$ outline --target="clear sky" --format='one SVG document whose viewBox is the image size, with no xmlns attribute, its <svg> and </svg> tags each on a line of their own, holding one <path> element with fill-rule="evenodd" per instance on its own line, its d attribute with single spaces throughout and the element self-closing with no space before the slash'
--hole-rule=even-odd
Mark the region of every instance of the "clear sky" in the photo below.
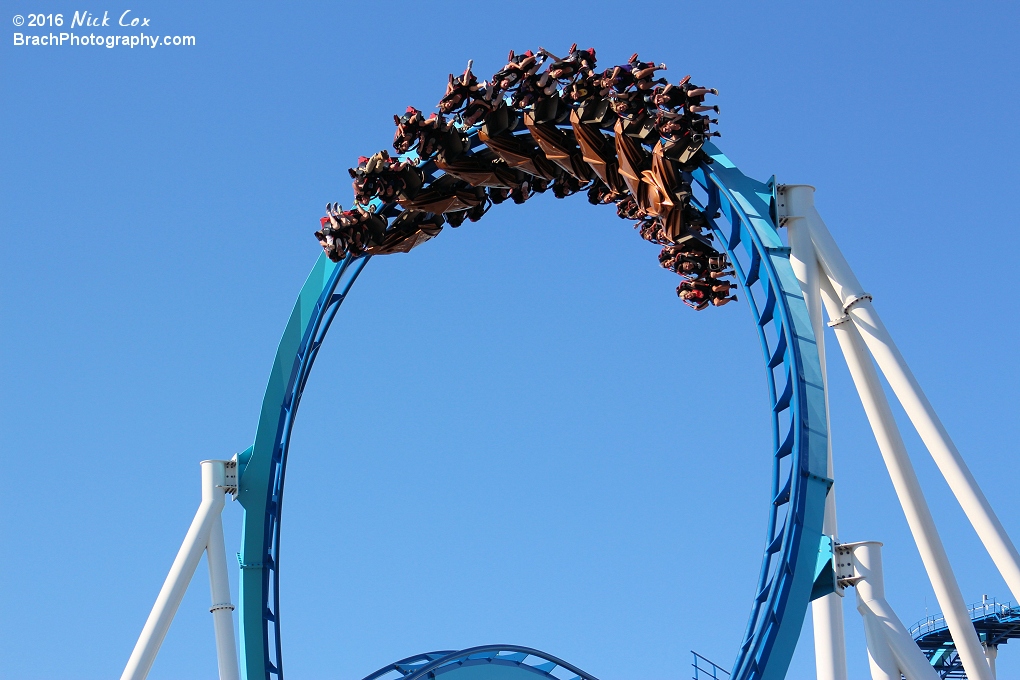
<svg viewBox="0 0 1020 680">
<path fill-rule="evenodd" d="M 4 1 L 0 21 L 2 407 L 3 558 L 0 575 L 0 679 L 107 678 L 119 675 L 199 501 L 199 460 L 228 457 L 250 445 L 275 349 L 298 290 L 319 251 L 312 235 L 325 202 L 352 199 L 347 169 L 357 157 L 390 146 L 393 114 L 412 104 L 428 112 L 441 97 L 447 76 L 473 58 L 480 75 L 502 66 L 508 49 L 595 47 L 604 66 L 638 53 L 720 91 L 721 148 L 750 176 L 816 184 L 818 206 L 1010 533 L 1019 541 L 1017 313 L 1010 264 L 1018 249 L 1018 12 L 1014 3 L 443 3 L 149 3 L 93 5 Z M 357 679 L 394 660 L 423 651 L 505 641 L 545 649 L 605 680 L 689 678 L 690 648 L 729 667 L 744 629 L 760 560 L 769 495 L 769 425 L 760 353 L 744 302 L 695 314 L 674 298 L 675 277 L 657 267 L 656 252 L 611 210 L 548 195 L 497 210 L 412 252 L 372 260 L 334 325 L 305 392 L 291 453 L 283 527 L 283 629 L 288 677 Z M 842 360 L 833 349 L 830 374 L 841 539 L 884 541 L 888 598 L 907 624 L 938 608 Z M 117 18 L 128 9 L 151 22 L 123 33 L 196 36 L 192 47 L 14 46 L 13 15 L 64 13 L 65 26 L 76 10 Z M 967 601 L 1011 597 L 912 430 L 906 437 Z M 201 565 L 150 678 L 211 677 L 215 667 L 206 573 Z M 846 609 L 851 675 L 867 677 L 862 626 L 849 596 Z M 790 677 L 814 677 L 809 625 Z M 1020 643 L 1000 650 L 1000 678 L 1020 676 Z M 228 554 L 235 552 L 241 508 L 227 505 Z M 120 35 L 120 28 L 75 30 Z"/>
</svg>

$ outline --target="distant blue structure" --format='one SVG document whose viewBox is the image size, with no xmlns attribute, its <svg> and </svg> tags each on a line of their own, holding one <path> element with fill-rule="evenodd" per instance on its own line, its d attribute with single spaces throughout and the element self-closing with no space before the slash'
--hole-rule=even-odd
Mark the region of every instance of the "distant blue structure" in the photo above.
<svg viewBox="0 0 1020 680">
<path fill-rule="evenodd" d="M 458 651 L 441 651 L 422 654 L 407 658 L 384 667 L 363 680 L 431 680 L 442 676 L 443 680 L 598 680 L 595 677 L 558 658 L 532 648 L 510 645 L 493 645 L 470 648 Z"/>
<path fill-rule="evenodd" d="M 933 667 L 943 680 L 953 680 L 967 678 L 944 617 L 940 614 L 922 619 L 910 628 L 909 632 L 930 662 Z M 999 603 L 994 599 L 987 599 L 968 607 L 971 619 L 982 643 L 986 647 L 996 648 L 1012 639 L 1020 638 L 1020 606 L 1013 607 L 1011 602 Z"/>
</svg>

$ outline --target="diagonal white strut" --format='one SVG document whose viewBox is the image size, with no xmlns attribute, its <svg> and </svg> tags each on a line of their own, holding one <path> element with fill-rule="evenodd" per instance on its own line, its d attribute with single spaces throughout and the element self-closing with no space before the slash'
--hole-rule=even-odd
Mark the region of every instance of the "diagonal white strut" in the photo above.
<svg viewBox="0 0 1020 680">
<path fill-rule="evenodd" d="M 207 460 L 202 462 L 202 501 L 123 672 L 120 680 L 144 680 L 148 674 L 202 556 L 206 552 L 209 565 L 213 615 L 220 680 L 238 680 L 239 672 L 232 617 L 233 606 L 230 599 L 221 516 L 227 484 L 226 469 L 237 465 L 233 461 Z"/>
<path fill-rule="evenodd" d="M 916 545 L 968 675 L 973 680 L 991 680 L 976 632 L 970 620 L 966 605 L 908 454 L 875 368 L 854 325 L 845 322 L 835 326 L 835 332 L 873 431 Z M 838 315 L 842 309 L 828 281 L 823 281 L 823 298 L 830 315 Z"/>
<path fill-rule="evenodd" d="M 814 206 L 812 187 L 791 185 L 784 190 L 788 214 L 803 215 L 807 222 L 817 256 L 842 306 L 841 319 L 844 315 L 854 324 L 971 523 L 1014 597 L 1020 600 L 1020 556 L 978 484 L 872 305 L 871 298 L 863 289 Z"/>
<path fill-rule="evenodd" d="M 868 541 L 839 546 L 843 550 L 849 552 L 855 576 L 860 577 L 855 586 L 858 611 L 863 617 L 873 680 L 900 680 L 902 674 L 909 680 L 939 680 L 939 676 L 929 663 L 885 598 L 880 542 Z"/>
<path fill-rule="evenodd" d="M 976 680 L 991 680 L 991 674 L 959 588 L 893 417 L 873 363 L 868 355 L 870 349 L 908 413 L 999 569 L 1015 594 L 1014 579 L 1020 585 L 1020 561 L 1012 544 L 934 413 L 871 305 L 870 297 L 863 291 L 814 207 L 812 186 L 789 185 L 784 188 L 782 203 L 789 221 L 794 227 L 790 240 L 792 250 L 812 251 L 823 271 L 818 274 L 819 285 L 834 328 L 902 506 L 968 676 Z M 810 234 L 812 248 L 808 249 L 803 236 L 804 230 Z M 811 257 L 801 254 L 801 261 Z"/>
</svg>

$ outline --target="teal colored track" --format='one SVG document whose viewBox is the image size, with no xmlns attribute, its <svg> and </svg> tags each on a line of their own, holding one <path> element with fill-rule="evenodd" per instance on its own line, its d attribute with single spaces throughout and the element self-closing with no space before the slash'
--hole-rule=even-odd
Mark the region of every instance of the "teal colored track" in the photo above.
<svg viewBox="0 0 1020 680">
<path fill-rule="evenodd" d="M 825 499 L 832 482 L 827 477 L 827 423 L 817 347 L 804 300 L 770 211 L 774 187 L 745 176 L 715 146 L 705 145 L 713 163 L 703 164 L 688 177 L 702 189 L 701 205 L 710 217 L 715 237 L 731 258 L 761 344 L 770 399 L 773 437 L 768 449 L 773 462 L 768 523 L 763 559 L 745 635 L 739 644 L 733 668 L 733 680 L 769 680 L 785 678 L 811 597 L 822 534 Z M 279 563 L 280 522 L 288 446 L 303 387 L 328 327 L 369 258 L 350 258 L 334 264 L 323 255 L 316 262 L 299 294 L 279 347 L 263 403 L 254 445 L 239 456 L 239 499 L 244 509 L 239 600 L 242 673 L 247 680 L 283 678 L 280 626 Z"/>
</svg>

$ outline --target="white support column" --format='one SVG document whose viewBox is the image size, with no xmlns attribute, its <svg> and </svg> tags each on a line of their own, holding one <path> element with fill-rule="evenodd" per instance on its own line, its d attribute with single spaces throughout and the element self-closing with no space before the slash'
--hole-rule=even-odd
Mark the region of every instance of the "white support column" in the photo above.
<svg viewBox="0 0 1020 680">
<path fill-rule="evenodd" d="M 996 645 L 983 645 L 987 662 L 991 672 L 992 680 L 996 680 L 996 669 L 997 647 Z"/>
<path fill-rule="evenodd" d="M 938 680 L 939 677 L 885 599 L 884 582 L 881 555 L 881 542 L 862 542 L 843 547 L 851 547 L 855 574 L 861 578 L 856 584 L 857 607 L 864 618 L 873 676 L 874 680 L 898 679 L 901 672 L 908 680 Z"/>
<path fill-rule="evenodd" d="M 828 434 L 828 477 L 834 480 L 831 427 L 830 423 L 824 331 L 819 283 L 819 267 L 807 225 L 803 218 L 791 218 L 786 223 L 791 251 L 790 262 L 803 292 L 817 344 L 817 349 L 821 368 Z M 834 592 L 812 601 L 812 618 L 817 680 L 848 680 L 842 597 Z M 836 491 L 835 484 L 827 493 L 823 529 L 823 533 L 834 538 L 838 537 L 838 530 L 835 499 Z"/>
<path fill-rule="evenodd" d="M 870 610 L 858 600 L 858 609 L 862 615 L 872 680 L 902 680 L 902 675 L 895 657 L 875 616 L 870 614 Z"/>
<path fill-rule="evenodd" d="M 991 680 L 976 632 L 970 620 L 964 600 L 911 463 L 874 365 L 854 324 L 844 321 L 833 327 L 873 431 L 910 529 L 968 676 L 972 680 Z M 842 307 L 831 285 L 824 279 L 821 283 L 822 298 L 830 317 L 835 321 L 842 319 Z"/>
<path fill-rule="evenodd" d="M 221 515 L 217 515 L 212 525 L 206 550 L 209 570 L 212 605 L 210 609 L 213 619 L 217 653 L 219 680 L 239 680 L 239 667 L 235 642 L 232 612 L 235 608 L 231 601 Z"/>
<path fill-rule="evenodd" d="M 209 460 L 201 462 L 202 474 L 202 501 L 164 583 L 125 668 L 120 680 L 144 680 L 152 665 L 209 540 L 210 533 L 224 506 L 225 460 Z M 222 528 L 219 535 L 222 550 Z"/>
<path fill-rule="evenodd" d="M 839 298 L 842 307 L 840 317 L 846 315 L 854 323 L 928 450 L 933 458 L 1013 595 L 1020 601 L 1020 555 L 992 508 L 871 303 L 871 297 L 863 289 L 814 206 L 812 188 L 804 186 L 788 186 L 786 190 L 787 210 L 806 218 L 818 257 Z"/>
</svg>

